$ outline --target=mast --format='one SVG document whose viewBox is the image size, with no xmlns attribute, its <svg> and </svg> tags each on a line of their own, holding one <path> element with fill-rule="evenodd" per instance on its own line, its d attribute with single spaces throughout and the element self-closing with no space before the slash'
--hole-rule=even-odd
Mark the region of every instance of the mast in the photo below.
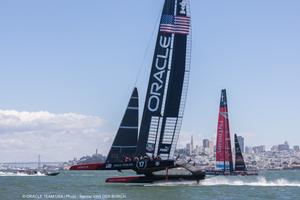
<svg viewBox="0 0 300 200">
<path fill-rule="evenodd" d="M 247 171 L 247 170 L 244 160 L 241 150 L 237 135 L 235 133 L 234 137 L 235 147 L 235 171 Z"/>
<path fill-rule="evenodd" d="M 138 93 L 137 88 L 134 88 L 129 102 L 124 115 L 113 143 L 107 158 L 106 162 L 109 163 L 124 162 L 126 158 L 127 159 L 132 159 L 135 155 L 137 146 L 138 130 Z"/>
<path fill-rule="evenodd" d="M 163 160 L 172 159 L 177 143 L 182 122 L 183 115 L 189 79 L 190 61 L 190 23 L 189 0 L 165 0 L 164 6 L 161 18 L 152 65 L 148 86 L 139 137 L 137 155 L 146 155 L 150 157 L 155 156 L 160 156 Z"/>
<path fill-rule="evenodd" d="M 217 134 L 216 155 L 216 168 L 219 169 L 226 171 L 226 170 L 233 171 L 232 152 L 231 147 L 231 143 L 230 132 L 228 115 L 227 98 L 226 91 L 224 88 L 221 93 L 220 107 L 219 112 L 218 125 Z"/>
</svg>

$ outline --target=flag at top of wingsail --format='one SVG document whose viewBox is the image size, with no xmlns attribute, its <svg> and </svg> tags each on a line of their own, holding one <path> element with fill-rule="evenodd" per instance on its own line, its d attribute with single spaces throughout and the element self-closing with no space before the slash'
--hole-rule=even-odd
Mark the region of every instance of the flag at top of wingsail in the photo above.
<svg viewBox="0 0 300 200">
<path fill-rule="evenodd" d="M 191 34 L 190 25 L 191 21 L 190 14 L 190 6 L 188 0 L 165 0 L 164 6 L 160 22 L 159 30 L 157 39 L 150 76 L 147 91 L 140 130 L 137 150 L 137 154 L 143 156 L 155 157 L 159 156 L 163 160 L 173 159 L 175 150 L 177 143 L 182 122 L 188 86 L 190 70 L 190 60 Z"/>
</svg>

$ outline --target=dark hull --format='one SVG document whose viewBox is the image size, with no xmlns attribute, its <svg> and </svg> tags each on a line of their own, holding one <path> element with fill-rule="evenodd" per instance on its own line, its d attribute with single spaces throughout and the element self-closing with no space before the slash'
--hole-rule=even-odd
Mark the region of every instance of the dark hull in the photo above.
<svg viewBox="0 0 300 200">
<path fill-rule="evenodd" d="M 59 172 L 48 172 L 44 174 L 47 176 L 56 176 L 60 174 Z"/>
<path fill-rule="evenodd" d="M 106 183 L 146 183 L 163 182 L 167 182 L 194 181 L 199 181 L 205 179 L 205 173 L 201 173 L 203 174 L 191 175 L 167 175 L 169 176 L 163 175 L 144 176 L 140 176 L 122 177 L 118 177 L 108 178 L 106 181 Z"/>
<path fill-rule="evenodd" d="M 258 174 L 258 172 L 256 171 L 231 171 L 233 172 L 226 171 L 210 170 L 205 172 L 206 174 L 206 175 L 223 176 L 257 176 Z"/>
<path fill-rule="evenodd" d="M 140 160 L 142 161 L 132 162 L 112 163 L 101 163 L 87 164 L 83 164 L 71 166 L 70 170 L 133 170 L 137 172 L 139 174 L 147 174 L 158 171 L 164 170 L 167 168 L 174 168 L 175 166 L 174 161 L 172 160 Z"/>
</svg>

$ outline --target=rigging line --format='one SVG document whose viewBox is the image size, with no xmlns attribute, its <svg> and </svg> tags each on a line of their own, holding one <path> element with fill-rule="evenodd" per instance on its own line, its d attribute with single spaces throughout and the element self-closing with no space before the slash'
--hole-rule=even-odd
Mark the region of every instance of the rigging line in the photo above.
<svg viewBox="0 0 300 200">
<path fill-rule="evenodd" d="M 159 22 L 161 15 L 164 5 L 164 3 L 160 11 L 159 12 L 154 28 L 151 34 L 151 36 L 149 40 L 145 51 L 144 54 L 141 65 L 140 66 L 137 74 L 136 77 L 134 85 L 136 87 L 141 73 L 143 68 L 145 68 L 145 61 L 151 45 L 152 40 L 154 37 L 154 35 L 157 29 L 157 24 L 159 24 Z"/>
</svg>

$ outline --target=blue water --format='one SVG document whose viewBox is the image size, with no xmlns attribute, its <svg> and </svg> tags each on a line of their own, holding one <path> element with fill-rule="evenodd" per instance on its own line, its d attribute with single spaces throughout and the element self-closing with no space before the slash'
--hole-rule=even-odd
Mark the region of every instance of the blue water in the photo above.
<svg viewBox="0 0 300 200">
<path fill-rule="evenodd" d="M 105 184 L 105 179 L 112 176 L 121 176 L 121 173 L 98 171 L 66 171 L 55 177 L 39 176 L 16 175 L 0 173 L 0 200 L 23 199 L 131 199 L 135 200 L 152 199 L 173 199 L 204 200 L 208 199 L 217 200 L 257 200 L 276 199 L 280 200 L 289 199 L 297 200 L 300 199 L 300 171 L 270 171 L 262 172 L 258 177 L 210 177 L 198 184 L 194 182 L 170 183 L 142 184 L 138 185 L 110 184 Z"/>
</svg>

